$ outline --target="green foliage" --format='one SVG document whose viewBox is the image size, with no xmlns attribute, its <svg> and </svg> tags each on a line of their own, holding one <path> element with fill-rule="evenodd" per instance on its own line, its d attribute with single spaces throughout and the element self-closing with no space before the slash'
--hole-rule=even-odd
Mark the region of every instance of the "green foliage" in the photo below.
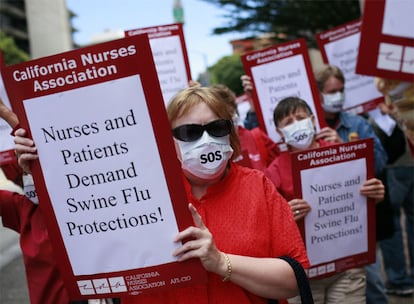
<svg viewBox="0 0 414 304">
<path fill-rule="evenodd" d="M 213 34 L 219 34 L 233 32 L 245 32 L 249 34 L 265 33 L 282 33 L 286 35 L 286 40 L 293 40 L 299 38 L 305 38 L 308 42 L 310 46 L 317 47 L 315 34 L 357 19 L 361 17 L 359 0 L 200 0 L 222 7 L 227 13 L 223 15 L 228 21 L 226 25 L 214 29 Z"/>
<path fill-rule="evenodd" d="M 0 49 L 2 53 L 6 65 L 10 65 L 26 61 L 30 59 L 29 55 L 20 49 L 18 48 L 13 39 L 13 38 L 7 36 L 4 32 L 0 31 Z"/>
<path fill-rule="evenodd" d="M 215 64 L 211 67 L 209 69 L 211 84 L 223 84 L 227 86 L 236 93 L 237 96 L 243 93 L 243 89 L 241 83 L 240 76 L 246 73 L 245 72 L 239 55 L 232 55 L 230 56 L 226 56 L 222 58 Z"/>
</svg>

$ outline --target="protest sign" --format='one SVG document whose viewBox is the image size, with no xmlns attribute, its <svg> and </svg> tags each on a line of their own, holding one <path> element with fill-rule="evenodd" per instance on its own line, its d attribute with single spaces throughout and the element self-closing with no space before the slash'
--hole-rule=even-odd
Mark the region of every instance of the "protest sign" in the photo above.
<svg viewBox="0 0 414 304">
<path fill-rule="evenodd" d="M 148 34 L 152 52 L 162 92 L 164 103 L 167 105 L 171 98 L 179 91 L 187 87 L 188 87 L 191 76 L 184 36 L 182 23 L 178 23 L 174 24 L 165 25 L 129 30 L 125 31 L 125 36 L 130 36 L 142 34 Z"/>
<path fill-rule="evenodd" d="M 276 142 L 280 142 L 280 135 L 276 132 L 273 120 L 273 112 L 279 101 L 286 97 L 295 96 L 305 100 L 309 105 L 313 112 L 318 130 L 325 125 L 318 92 L 312 71 L 309 56 L 304 39 L 300 39 L 291 42 L 280 44 L 261 50 L 247 53 L 241 56 L 242 62 L 247 75 L 252 78 L 254 88 L 252 95 L 254 105 L 261 128 Z"/>
<path fill-rule="evenodd" d="M 373 176 L 373 139 L 367 139 L 309 150 L 291 153 L 294 186 L 295 194 L 308 202 L 311 206 L 311 210 L 304 219 L 301 229 L 311 266 L 309 270 L 309 278 L 328 276 L 344 270 L 369 264 L 375 262 L 375 203 L 360 194 L 360 189 L 362 185 L 368 178 Z"/>
<path fill-rule="evenodd" d="M 140 35 L 117 40 L 8 67 L 4 71 L 6 88 L 10 88 L 12 105 L 23 127 L 30 130 L 39 154 L 39 162 L 34 162 L 32 168 L 40 203 L 50 236 L 68 290 L 73 299 L 120 297 L 184 286 L 204 281 L 205 272 L 198 259 L 179 264 L 171 254 L 180 244 L 173 243 L 173 239 L 178 232 L 193 224 L 191 216 L 187 208 L 187 201 L 182 179 L 181 167 L 177 158 L 147 35 Z"/>
<path fill-rule="evenodd" d="M 403 0 L 365 0 L 364 4 L 360 44 L 356 68 L 356 73 L 397 80 L 414 82 L 414 19 L 411 14 L 414 10 L 414 2 Z"/>
<path fill-rule="evenodd" d="M 16 159 L 14 151 L 14 143 L 12 135 L 11 137 L 12 127 L 2 118 L 0 118 L 0 165 L 8 164 L 12 162 L 16 162 Z M 2 76 L 2 71 L 5 66 L 5 63 L 3 59 L 1 51 L 0 52 L 0 98 L 4 104 L 7 108 L 11 109 L 10 102 L 5 88 Z"/>
<path fill-rule="evenodd" d="M 335 65 L 341 69 L 345 78 L 345 98 L 344 109 L 352 111 L 357 114 L 369 111 L 376 108 L 377 104 L 384 101 L 383 95 L 377 90 L 374 81 L 374 77 L 357 74 L 355 71 L 360 39 L 361 20 L 356 20 L 317 34 L 317 40 L 323 60 L 326 64 Z"/>
</svg>

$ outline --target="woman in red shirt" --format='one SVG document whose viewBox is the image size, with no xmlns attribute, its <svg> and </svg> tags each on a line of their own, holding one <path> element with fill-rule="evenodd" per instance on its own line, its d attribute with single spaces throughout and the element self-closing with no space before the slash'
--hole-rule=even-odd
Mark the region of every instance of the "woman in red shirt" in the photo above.
<svg viewBox="0 0 414 304">
<path fill-rule="evenodd" d="M 122 298 L 122 304 L 139 303 L 161 304 L 226 303 L 267 303 L 268 299 L 285 299 L 298 294 L 297 281 L 292 267 L 278 256 L 288 256 L 297 260 L 306 269 L 309 264 L 304 245 L 288 204 L 277 191 L 271 181 L 260 171 L 239 166 L 233 163 L 233 156 L 239 154 L 240 147 L 238 138 L 232 122 L 232 117 L 225 104 L 211 88 L 201 87 L 192 87 L 179 92 L 169 104 L 167 109 L 178 157 L 182 165 L 184 183 L 187 193 L 188 208 L 194 220 L 194 225 L 178 233 L 174 241 L 182 245 L 172 253 L 179 262 L 195 258 L 199 259 L 207 272 L 207 280 L 205 284 L 173 289 L 163 292 Z M 23 152 L 35 152 L 29 139 L 16 136 L 15 140 L 18 145 L 21 163 L 34 158 Z M 191 240 L 182 244 L 182 240 Z"/>
</svg>

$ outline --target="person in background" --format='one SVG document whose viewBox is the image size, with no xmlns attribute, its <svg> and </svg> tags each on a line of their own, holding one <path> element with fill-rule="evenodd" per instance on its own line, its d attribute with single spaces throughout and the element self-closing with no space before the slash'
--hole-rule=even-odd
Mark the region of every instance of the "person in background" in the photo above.
<svg viewBox="0 0 414 304">
<path fill-rule="evenodd" d="M 261 129 L 257 127 L 250 130 L 245 128 L 240 122 L 236 102 L 236 95 L 227 86 L 220 84 L 210 86 L 218 94 L 219 94 L 221 98 L 228 106 L 228 108 L 232 116 L 235 129 L 240 140 L 241 150 L 240 155 L 235 157 L 234 160 L 237 164 L 263 171 L 280 152 L 277 144 L 264 133 Z"/>
<path fill-rule="evenodd" d="M 327 65 L 316 71 L 315 75 L 316 83 L 321 96 L 321 102 L 324 113 L 325 120 L 329 127 L 336 130 L 342 142 L 348 142 L 360 139 L 373 138 L 374 142 L 374 150 L 375 172 L 378 176 L 384 169 L 387 162 L 387 155 L 371 124 L 363 117 L 344 111 L 343 107 L 345 100 L 345 78 L 342 72 L 338 67 L 331 65 Z"/>
<path fill-rule="evenodd" d="M 19 166 L 17 162 L 17 157 L 7 163 L 2 165 L 1 168 L 8 180 L 21 187 L 23 187 L 22 179 L 23 171 Z M 7 122 L 12 129 L 18 125 L 18 120 L 17 115 L 13 112 L 6 106 L 0 97 L 0 117 Z"/>
<path fill-rule="evenodd" d="M 163 292 L 122 299 L 122 304 L 139 303 L 163 304 L 176 303 L 184 304 L 201 303 L 267 303 L 268 299 L 285 299 L 298 294 L 298 288 L 294 272 L 290 265 L 280 257 L 288 256 L 298 261 L 306 269 L 309 264 L 304 245 L 288 204 L 279 194 L 272 183 L 262 172 L 239 166 L 232 162 L 233 157 L 239 154 L 240 146 L 231 116 L 226 105 L 216 93 L 210 88 L 196 86 L 182 90 L 168 104 L 167 111 L 171 126 L 177 153 L 183 172 L 182 176 L 188 199 L 186 203 L 194 221 L 194 225 L 182 231 L 173 240 L 178 243 L 190 238 L 173 253 L 179 263 L 195 258 L 200 260 L 207 272 L 207 284 L 175 289 Z M 37 159 L 36 149 L 32 140 L 24 136 L 24 129 L 16 130 L 16 148 L 20 156 L 18 162 L 26 169 L 30 160 Z M 216 156 L 206 164 L 200 156 L 208 154 Z"/>
<path fill-rule="evenodd" d="M 393 194 L 388 197 L 391 208 L 392 220 L 391 224 L 394 232 L 390 237 L 384 239 L 379 242 L 382 254 L 386 279 L 385 289 L 388 294 L 400 296 L 408 296 L 413 294 L 414 290 L 414 211 L 414 159 L 411 154 L 408 139 L 404 133 L 401 121 L 398 115 L 389 107 L 393 104 L 388 105 L 384 103 L 379 106 L 383 113 L 388 114 L 397 122 L 391 135 L 389 136 L 378 127 L 376 130 L 383 142 L 389 156 L 389 160 L 385 172 L 385 180 L 389 190 Z M 403 236 L 404 230 L 406 235 L 407 245 L 404 244 Z M 408 260 L 405 255 L 406 251 L 408 255 Z"/>
<path fill-rule="evenodd" d="M 250 77 L 246 75 L 242 75 L 240 78 L 244 91 L 246 95 L 249 99 L 250 107 L 246 114 L 246 116 L 243 122 L 244 127 L 249 130 L 260 126 L 257 118 L 256 112 L 253 101 L 252 95 L 253 85 Z"/>
<path fill-rule="evenodd" d="M 387 155 L 371 124 L 366 119 L 361 116 L 350 113 L 343 110 L 343 106 L 345 101 L 345 78 L 342 72 L 338 67 L 331 65 L 326 65 L 315 72 L 315 78 L 321 97 L 321 101 L 325 116 L 325 120 L 330 127 L 336 130 L 343 142 L 348 142 L 360 139 L 373 138 L 374 142 L 374 153 L 375 175 L 378 177 L 382 176 L 385 167 L 387 163 Z M 368 304 L 386 304 L 388 300 L 385 293 L 385 289 L 383 281 L 381 277 L 380 268 L 379 250 L 377 250 L 377 256 L 376 263 L 369 265 L 365 267 L 367 275 L 367 284 L 366 295 Z"/>
<path fill-rule="evenodd" d="M 20 245 L 23 256 L 30 301 L 31 304 L 78 303 L 87 304 L 87 301 L 83 302 L 70 302 L 68 294 L 65 288 L 57 266 L 52 247 L 48 237 L 47 230 L 38 205 L 34 203 L 21 192 L 17 191 L 12 191 L 2 187 L 0 191 L 0 214 L 4 227 L 11 229 L 20 234 Z"/>
<path fill-rule="evenodd" d="M 250 101 L 251 106 L 247 116 L 244 122 L 246 128 L 251 129 L 260 125 L 257 118 L 256 111 L 254 107 L 252 95 L 253 87 L 252 79 L 247 75 L 242 75 L 240 79 L 241 79 L 242 84 L 245 94 L 250 97 L 251 103 Z M 319 130 L 317 135 L 317 139 L 323 139 L 324 141 L 335 142 L 339 143 L 343 142 L 336 131 L 330 127 L 324 127 Z"/>
<path fill-rule="evenodd" d="M 274 111 L 274 121 L 277 131 L 288 146 L 288 150 L 280 154 L 264 172 L 274 183 L 279 192 L 288 200 L 296 221 L 301 222 L 311 210 L 309 203 L 302 198 L 297 197 L 293 190 L 292 170 L 290 157 L 290 153 L 293 152 L 329 146 L 333 144 L 322 139 L 317 139 L 315 132 L 315 119 L 311 109 L 305 101 L 296 97 L 288 97 L 279 102 Z M 315 303 L 321 304 L 330 303 L 365 303 L 365 273 L 363 268 L 357 268 L 338 273 L 323 279 L 311 279 L 310 283 Z M 383 184 L 380 179 L 370 178 L 361 185 L 360 194 L 373 199 L 377 202 L 382 200 L 385 193 Z M 297 298 L 289 299 L 289 303 L 300 303 L 300 299 L 296 297 Z"/>
<path fill-rule="evenodd" d="M 406 137 L 409 150 L 411 157 L 414 158 L 414 81 L 406 81 L 376 77 L 374 79 L 377 90 L 384 95 L 385 103 L 392 111 L 392 115 L 397 119 Z"/>
</svg>

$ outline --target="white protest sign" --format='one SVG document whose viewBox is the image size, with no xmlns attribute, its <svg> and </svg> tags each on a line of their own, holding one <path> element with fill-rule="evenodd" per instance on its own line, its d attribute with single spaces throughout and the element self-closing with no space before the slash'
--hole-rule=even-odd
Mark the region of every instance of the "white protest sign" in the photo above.
<svg viewBox="0 0 414 304">
<path fill-rule="evenodd" d="M 93 274 L 102 271 L 100 261 L 105 259 L 107 267 L 105 271 L 110 272 L 161 264 L 173 261 L 171 253 L 175 248 L 172 239 L 178 231 L 168 194 L 165 179 L 161 174 L 162 168 L 148 113 L 145 109 L 146 105 L 139 76 L 132 76 L 125 78 L 60 93 L 58 97 L 53 94 L 24 101 L 25 108 L 37 147 L 46 182 L 60 229 L 75 275 Z M 122 245 L 122 250 L 113 250 L 108 258 L 108 247 L 118 243 L 120 237 L 132 241 Z M 45 124 L 43 112 L 47 107 L 49 118 Z M 99 108 L 92 121 L 88 114 Z M 79 248 L 90 248 L 79 256 Z M 120 105 L 114 96 L 127 101 Z M 80 137 L 82 133 L 87 135 L 74 141 L 73 137 Z M 148 237 L 151 230 L 157 237 Z M 131 252 L 134 252 L 135 259 L 131 261 Z M 84 103 L 85 97 L 90 102 Z M 112 117 L 107 113 L 113 113 Z"/>
<path fill-rule="evenodd" d="M 412 15 L 414 8 L 414 4 L 412 1 L 402 0 L 385 0 L 384 17 L 382 27 L 382 33 L 386 35 L 400 37 L 405 37 L 409 38 L 414 39 L 414 19 Z"/>
<path fill-rule="evenodd" d="M 360 190 L 368 177 L 373 175 L 374 166 L 373 153 L 373 139 L 367 139 L 341 144 L 334 144 L 314 149 L 291 153 L 293 180 L 295 194 L 309 203 L 311 209 L 303 221 L 299 222 L 310 262 L 309 277 L 325 277 L 344 270 L 365 265 L 371 263 L 375 260 L 375 205 L 373 201 L 360 194 Z"/>
<path fill-rule="evenodd" d="M 188 87 L 188 78 L 186 72 L 186 68 L 182 46 L 179 36 L 169 36 L 171 37 L 149 39 L 154 58 L 154 61 L 156 65 L 157 73 L 159 79 L 164 101 L 166 105 L 177 92 L 187 87 Z"/>
<path fill-rule="evenodd" d="M 181 90 L 187 87 L 191 77 L 182 24 L 180 22 L 175 24 L 171 24 L 145 28 L 124 31 L 126 36 L 130 36 L 144 34 L 148 34 L 149 39 L 152 52 L 163 97 L 166 106 L 173 96 Z"/>
<path fill-rule="evenodd" d="M 356 69 L 358 73 L 387 79 L 413 82 L 414 70 L 414 30 L 413 32 L 414 20 L 411 13 L 414 11 L 414 2 L 409 0 L 377 0 L 373 1 L 365 1 L 362 22 L 361 34 Z"/>
<path fill-rule="evenodd" d="M 247 74 L 251 77 L 254 85 L 253 98 L 259 121 L 264 128 L 269 137 L 276 142 L 280 142 L 280 136 L 276 131 L 273 119 L 273 112 L 280 100 L 284 98 L 293 96 L 298 97 L 307 102 L 316 118 L 315 122 L 318 131 L 324 125 L 324 121 L 319 98 L 310 65 L 310 61 L 305 42 L 302 40 L 297 40 L 286 44 L 278 45 L 262 50 L 246 54 L 241 57 Z"/>
<path fill-rule="evenodd" d="M 297 55 L 281 61 L 276 61 L 265 65 L 257 66 L 252 68 L 252 73 L 259 100 L 268 101 L 268 107 L 263 109 L 263 115 L 269 137 L 273 139 L 276 143 L 280 141 L 280 136 L 277 132 L 273 120 L 273 109 L 277 106 L 278 102 L 284 98 L 291 96 L 296 96 L 306 100 L 312 100 L 312 95 L 307 76 L 304 72 L 304 62 L 302 56 Z M 314 114 L 316 112 L 312 103 L 310 105 Z M 279 73 L 275 73 L 275 71 L 280 71 Z"/>
<path fill-rule="evenodd" d="M 352 162 L 342 163 L 311 169 L 301 171 L 302 189 L 303 199 L 311 203 L 312 209 L 305 219 L 306 238 L 305 242 L 307 249 L 308 256 L 312 265 L 334 260 L 367 251 L 368 246 L 367 233 L 367 216 L 366 197 L 360 195 L 359 190 L 366 178 L 366 168 L 365 159 L 360 159 Z M 352 174 L 337 174 L 337 172 L 352 172 Z M 326 250 L 320 250 L 322 244 Z"/>
<path fill-rule="evenodd" d="M 376 107 L 377 103 L 383 101 L 383 96 L 377 89 L 374 82 L 374 77 L 358 74 L 355 72 L 360 39 L 360 31 L 361 21 L 358 20 L 318 34 L 317 38 L 325 63 L 339 67 L 343 73 L 345 78 L 345 98 L 344 109 L 351 109 L 357 113 L 365 112 Z"/>
</svg>

